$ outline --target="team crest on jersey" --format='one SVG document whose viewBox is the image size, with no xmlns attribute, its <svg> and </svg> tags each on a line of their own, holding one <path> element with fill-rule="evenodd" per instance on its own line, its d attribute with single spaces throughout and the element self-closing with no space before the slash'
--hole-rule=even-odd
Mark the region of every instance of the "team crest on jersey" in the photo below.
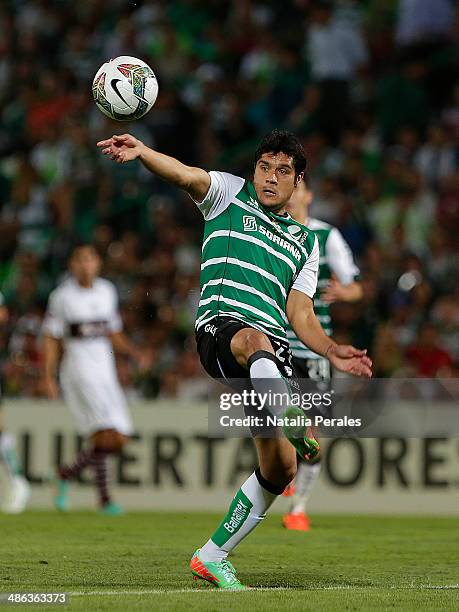
<svg viewBox="0 0 459 612">
<path fill-rule="evenodd" d="M 243 227 L 244 231 L 257 231 L 257 225 L 255 217 L 251 216 L 244 215 L 243 218 Z"/>
<path fill-rule="evenodd" d="M 304 244 L 308 235 L 308 232 L 304 232 L 297 238 L 300 243 L 300 244 Z"/>
<path fill-rule="evenodd" d="M 300 232 L 301 232 L 301 228 L 299 226 L 295 225 L 292 225 L 288 226 L 288 233 L 295 237 L 297 237 Z"/>
<path fill-rule="evenodd" d="M 302 231 L 302 228 L 296 225 L 290 225 L 288 228 L 288 233 L 294 238 L 301 244 L 305 244 L 304 243 L 308 235 L 308 231 Z"/>
</svg>

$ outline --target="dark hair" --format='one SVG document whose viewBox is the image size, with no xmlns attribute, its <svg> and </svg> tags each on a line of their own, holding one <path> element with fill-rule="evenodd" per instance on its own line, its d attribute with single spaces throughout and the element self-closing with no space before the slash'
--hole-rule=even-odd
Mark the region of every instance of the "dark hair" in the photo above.
<svg viewBox="0 0 459 612">
<path fill-rule="evenodd" d="M 284 153 L 292 158 L 296 177 L 306 169 L 306 158 L 304 149 L 301 143 L 295 135 L 290 132 L 283 130 L 274 129 L 263 138 L 255 153 L 255 165 L 264 153 Z"/>
<path fill-rule="evenodd" d="M 71 259 L 75 254 L 78 250 L 87 248 L 93 250 L 99 257 L 99 253 L 96 246 L 92 243 L 88 241 L 79 241 L 74 243 L 73 243 L 70 248 L 68 255 L 68 258 Z"/>
</svg>

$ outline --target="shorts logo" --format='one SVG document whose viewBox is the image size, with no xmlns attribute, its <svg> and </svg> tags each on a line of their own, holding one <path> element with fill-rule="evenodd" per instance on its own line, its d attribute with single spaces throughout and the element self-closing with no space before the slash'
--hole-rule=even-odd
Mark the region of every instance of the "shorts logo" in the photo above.
<svg viewBox="0 0 459 612">
<path fill-rule="evenodd" d="M 217 330 L 217 328 L 215 325 L 207 324 L 204 329 L 205 329 L 205 332 L 208 332 L 212 334 L 212 335 L 216 335 L 215 334 Z"/>
<path fill-rule="evenodd" d="M 257 226 L 255 217 L 246 215 L 244 216 L 243 217 L 243 227 L 244 231 L 257 231 Z"/>
</svg>

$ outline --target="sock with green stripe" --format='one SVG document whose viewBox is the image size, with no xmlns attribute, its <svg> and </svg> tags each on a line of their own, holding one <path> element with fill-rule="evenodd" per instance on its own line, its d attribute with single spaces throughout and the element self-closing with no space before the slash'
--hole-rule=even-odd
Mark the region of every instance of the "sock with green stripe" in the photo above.
<svg viewBox="0 0 459 612">
<path fill-rule="evenodd" d="M 233 499 L 226 515 L 217 529 L 205 545 L 200 549 L 199 558 L 204 562 L 219 562 L 226 558 L 229 552 L 233 550 L 237 545 L 255 529 L 265 517 L 267 511 L 278 495 L 283 492 L 283 488 L 278 487 L 264 479 L 258 468 L 243 484 Z"/>
</svg>

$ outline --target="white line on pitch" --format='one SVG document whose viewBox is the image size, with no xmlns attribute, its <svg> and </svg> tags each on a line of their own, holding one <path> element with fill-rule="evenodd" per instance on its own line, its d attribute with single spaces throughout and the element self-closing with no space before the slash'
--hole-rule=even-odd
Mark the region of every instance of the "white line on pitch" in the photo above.
<svg viewBox="0 0 459 612">
<path fill-rule="evenodd" d="M 451 585 L 434 585 L 388 586 L 379 586 L 343 585 L 301 588 L 300 589 L 287 587 L 256 587 L 250 588 L 246 591 L 239 591 L 239 592 L 262 591 L 289 591 L 293 592 L 298 591 L 325 590 L 360 590 L 370 588 L 392 589 L 399 590 L 407 590 L 430 589 L 438 590 L 459 589 L 459 584 Z M 230 592 L 234 594 L 236 591 L 227 591 L 204 587 L 204 588 L 160 589 L 141 590 L 133 591 L 128 590 L 120 591 L 102 591 L 72 592 L 68 593 L 72 596 L 129 596 L 169 594 Z"/>
</svg>

